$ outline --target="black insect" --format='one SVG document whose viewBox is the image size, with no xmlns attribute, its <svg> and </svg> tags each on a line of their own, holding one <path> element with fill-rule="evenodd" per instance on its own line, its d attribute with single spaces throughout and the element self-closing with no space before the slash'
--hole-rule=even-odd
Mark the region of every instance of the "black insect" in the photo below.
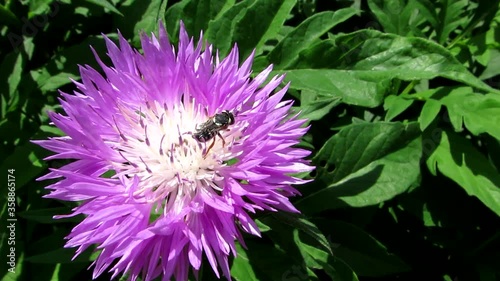
<svg viewBox="0 0 500 281">
<path fill-rule="evenodd" d="M 206 142 L 209 140 L 213 139 L 213 141 L 206 151 L 204 157 L 206 156 L 215 143 L 215 137 L 216 135 L 220 137 L 222 141 L 222 145 L 224 148 L 225 142 L 223 137 L 221 136 L 220 131 L 227 129 L 229 125 L 234 124 L 235 120 L 234 116 L 230 111 L 225 110 L 212 116 L 205 122 L 197 125 L 193 134 L 193 137 L 199 142 Z"/>
</svg>

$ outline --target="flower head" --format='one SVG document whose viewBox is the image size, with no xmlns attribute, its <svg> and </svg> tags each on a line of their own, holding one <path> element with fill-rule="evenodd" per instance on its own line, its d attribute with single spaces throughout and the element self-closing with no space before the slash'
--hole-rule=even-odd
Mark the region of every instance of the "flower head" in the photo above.
<svg viewBox="0 0 500 281">
<path fill-rule="evenodd" d="M 272 70 L 271 66 L 250 79 L 253 54 L 240 65 L 236 45 L 225 59 L 214 58 L 211 45 L 203 44 L 202 38 L 196 45 L 181 26 L 178 49 L 170 45 L 165 29 L 160 24 L 159 37 L 142 35 L 143 54 L 133 49 L 120 34 L 119 47 L 105 37 L 112 66 L 107 66 L 95 55 L 104 75 L 89 66 L 80 66 L 82 82 L 74 82 L 78 90 L 73 94 L 62 93 L 61 105 L 66 114 L 49 113 L 50 119 L 67 135 L 35 142 L 56 153 L 49 159 L 75 159 L 72 163 L 52 171 L 40 179 L 62 178 L 46 188 L 52 191 L 45 197 L 82 202 L 71 214 L 57 218 L 83 214 L 86 218 L 71 231 L 66 247 L 78 247 L 76 256 L 94 243 L 101 252 L 94 263 L 94 279 L 108 268 L 114 275 L 127 274 L 132 281 L 141 275 L 145 281 L 161 276 L 168 281 L 173 275 L 176 280 L 187 280 L 190 267 L 195 273 L 200 269 L 202 256 L 206 256 L 217 277 L 220 269 L 230 279 L 228 256 L 236 255 L 235 240 L 243 243 L 241 231 L 260 236 L 259 230 L 249 214 L 261 210 L 297 212 L 287 197 L 299 194 L 291 185 L 305 182 L 292 174 L 312 170 L 305 158 L 310 152 L 293 147 L 305 133 L 304 121 L 288 115 L 292 101 L 281 101 L 288 86 L 274 93 L 284 76 L 273 77 L 268 84 L 263 84 Z"/>
</svg>

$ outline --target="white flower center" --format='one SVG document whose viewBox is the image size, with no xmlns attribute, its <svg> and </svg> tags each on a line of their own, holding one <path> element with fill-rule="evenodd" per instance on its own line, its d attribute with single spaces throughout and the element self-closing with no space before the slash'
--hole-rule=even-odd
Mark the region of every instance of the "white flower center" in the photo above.
<svg viewBox="0 0 500 281">
<path fill-rule="evenodd" d="M 137 110 L 121 109 L 122 113 L 127 122 L 116 125 L 121 136 L 117 149 L 125 161 L 121 163 L 115 163 L 117 173 L 126 175 L 130 178 L 137 176 L 139 180 L 139 187 L 133 193 L 134 197 L 140 200 L 159 203 L 165 200 L 165 204 L 170 205 L 181 199 L 184 202 L 176 202 L 183 205 L 193 198 L 198 188 L 206 188 L 220 191 L 223 178 L 219 173 L 220 168 L 226 165 L 225 162 L 234 157 L 230 150 L 233 143 L 240 134 L 239 130 L 235 130 L 232 126 L 226 130 L 221 130 L 220 134 L 224 140 L 217 135 L 203 143 L 194 139 L 192 134 L 196 132 L 197 125 L 207 121 L 210 117 L 205 114 L 203 108 L 195 108 L 194 103 L 186 103 L 174 108 L 168 108 L 155 102 Z"/>
</svg>

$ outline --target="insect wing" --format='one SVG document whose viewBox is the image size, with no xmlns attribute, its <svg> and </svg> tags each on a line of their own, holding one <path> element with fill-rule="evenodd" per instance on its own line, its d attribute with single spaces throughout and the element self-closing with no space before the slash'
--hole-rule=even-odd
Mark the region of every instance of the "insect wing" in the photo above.
<svg viewBox="0 0 500 281">
<path fill-rule="evenodd" d="M 211 117 L 210 119 L 209 119 L 203 123 L 197 124 L 195 129 L 198 131 L 202 131 L 204 130 L 211 129 L 209 128 L 215 126 L 215 124 L 213 124 L 213 121 Z"/>
</svg>

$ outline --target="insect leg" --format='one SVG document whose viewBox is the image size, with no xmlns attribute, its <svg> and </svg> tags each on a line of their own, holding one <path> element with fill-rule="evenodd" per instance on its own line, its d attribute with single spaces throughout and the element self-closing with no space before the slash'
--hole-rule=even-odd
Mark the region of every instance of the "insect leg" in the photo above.
<svg viewBox="0 0 500 281">
<path fill-rule="evenodd" d="M 226 146 L 225 145 L 225 141 L 224 137 L 219 133 L 221 132 L 217 132 L 217 136 L 219 136 L 221 138 L 222 142 L 222 147 Z"/>
<path fill-rule="evenodd" d="M 206 151 L 204 156 L 202 157 L 205 158 L 207 158 L 205 157 L 209 154 L 208 153 L 213 146 L 214 146 L 216 139 L 214 136 L 213 141 Z"/>
</svg>

